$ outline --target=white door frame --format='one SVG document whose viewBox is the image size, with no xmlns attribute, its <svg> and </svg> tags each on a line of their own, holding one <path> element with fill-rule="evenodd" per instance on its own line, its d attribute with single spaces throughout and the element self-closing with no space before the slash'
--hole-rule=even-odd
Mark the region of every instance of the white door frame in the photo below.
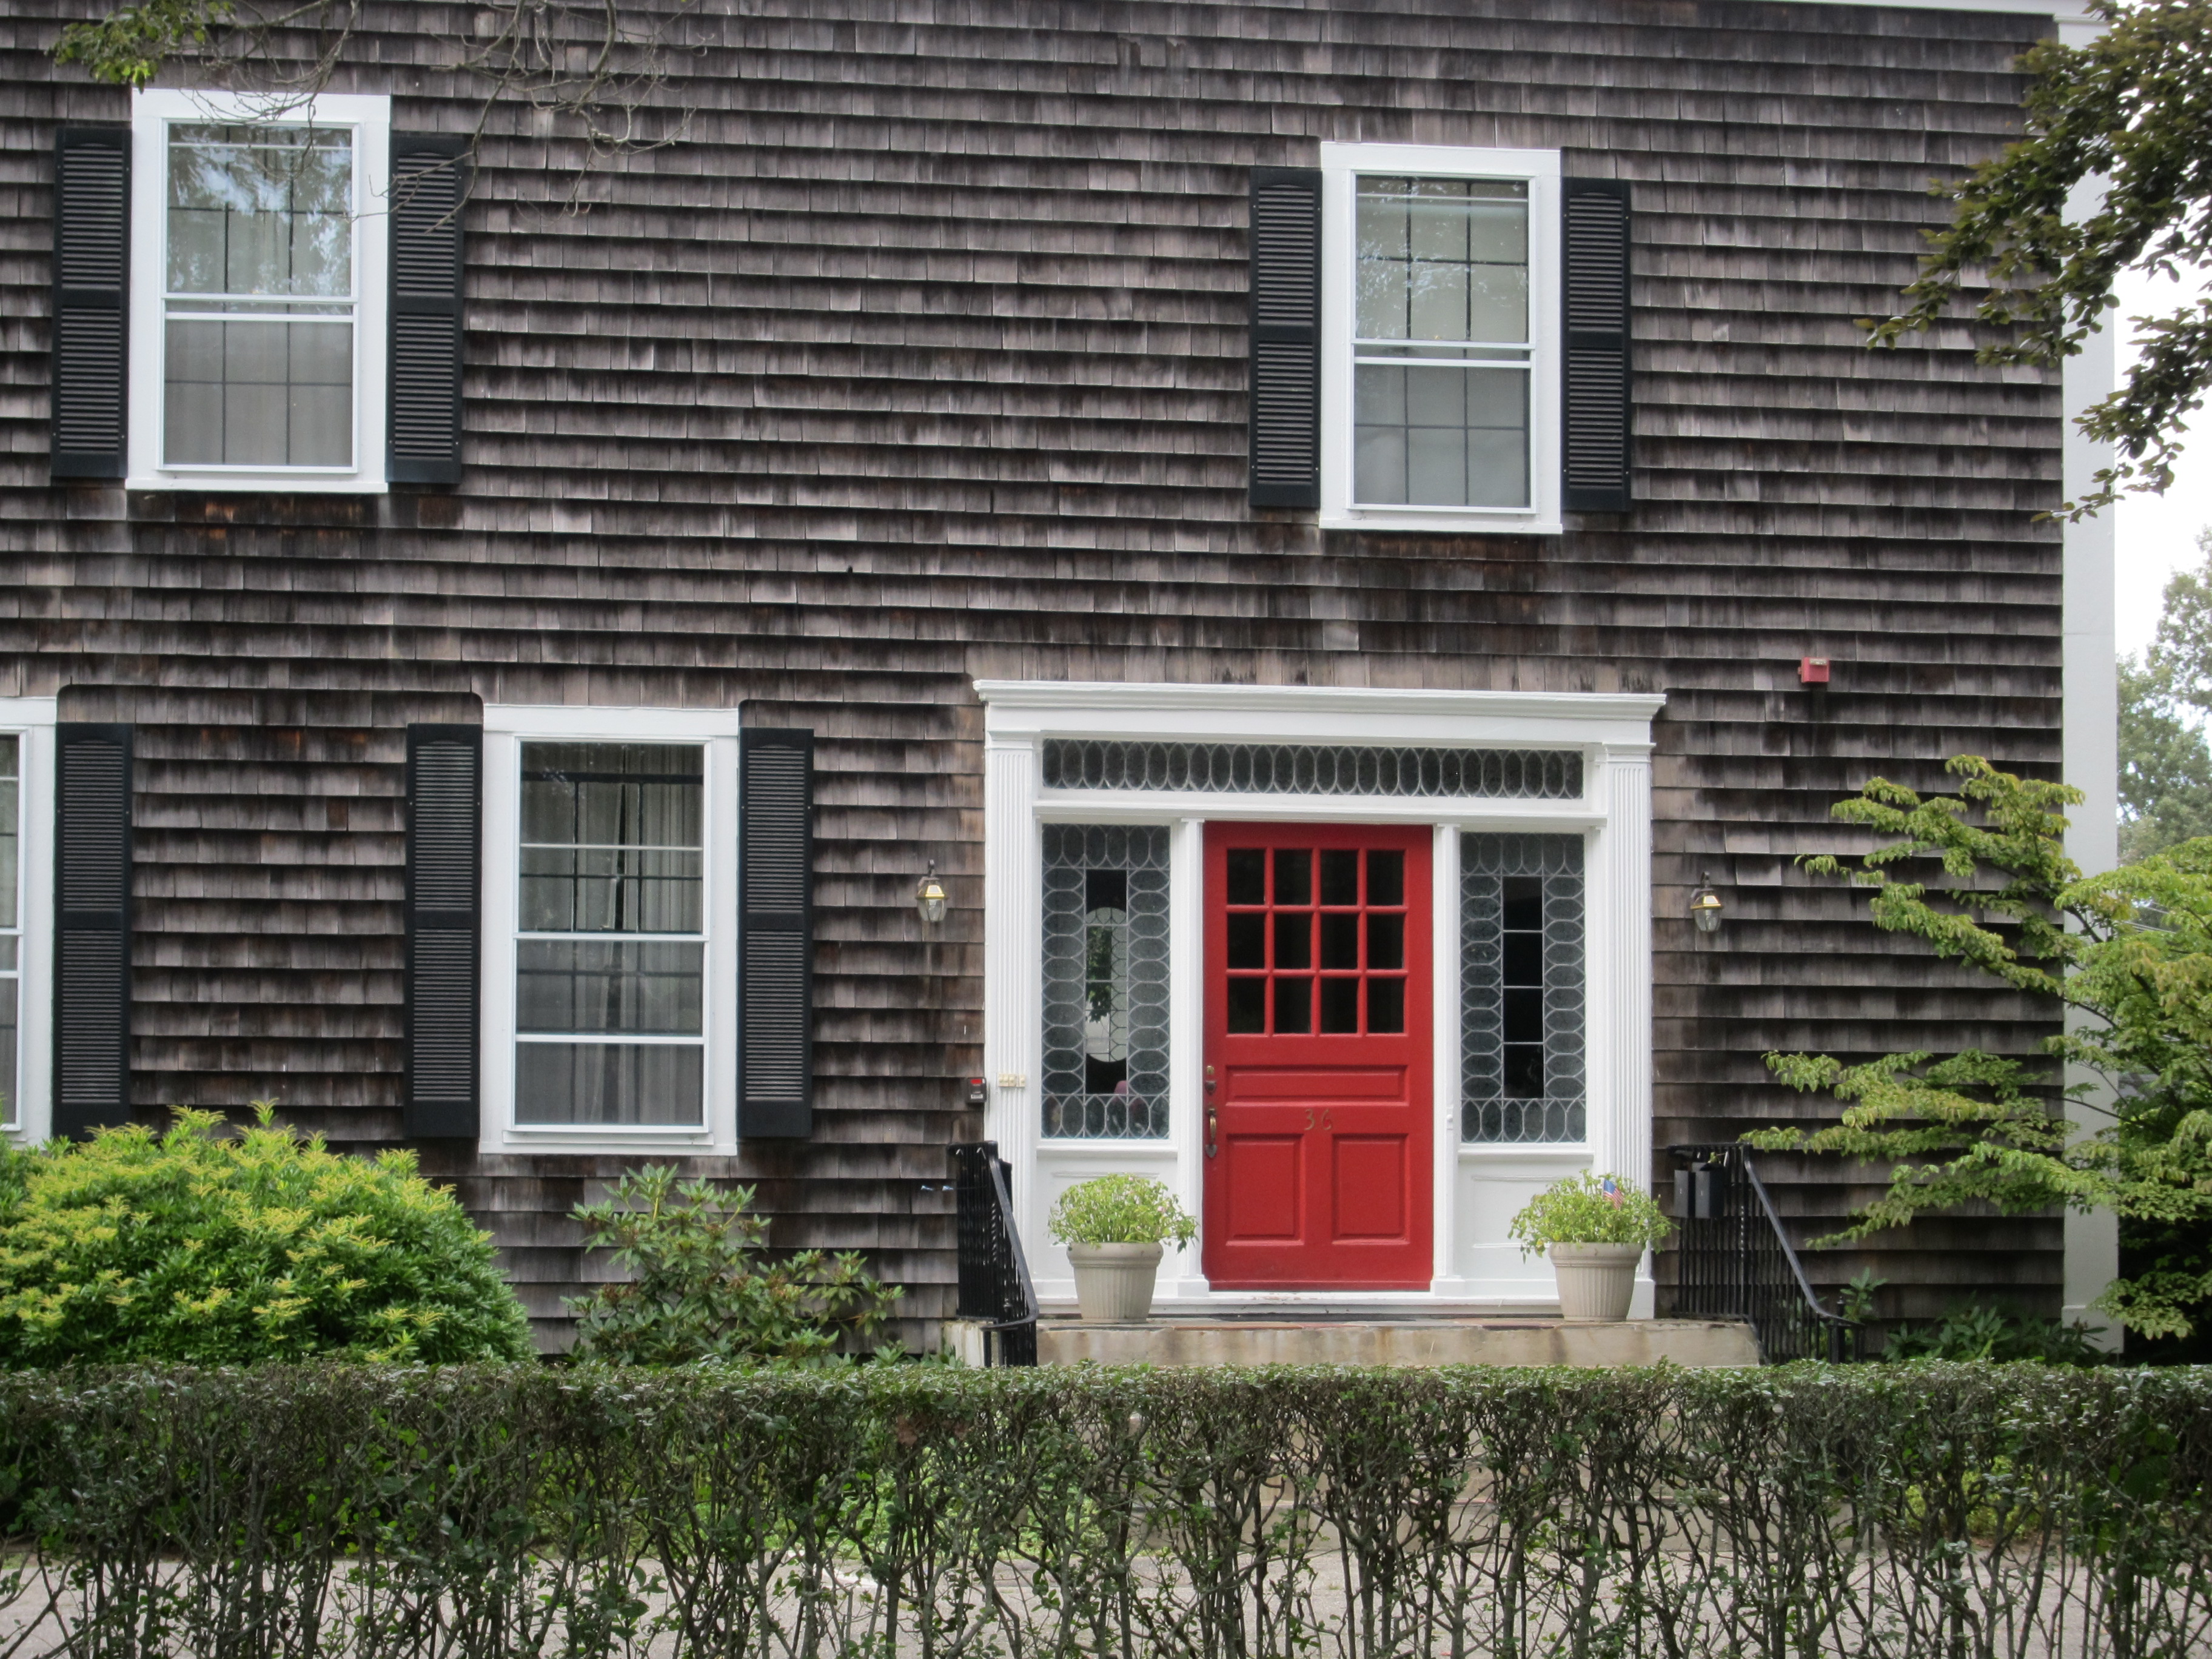
<svg viewBox="0 0 2212 1659">
<path fill-rule="evenodd" d="M 1648 1171 L 1651 1157 L 1650 723 L 1665 702 L 1659 696 L 1039 682 L 977 681 L 986 714 L 985 1133 L 1012 1166 L 1014 1214 L 1043 1302 L 1062 1304 L 1073 1294 L 1063 1254 L 1043 1230 L 1052 1196 L 1072 1181 L 1114 1170 L 1156 1174 L 1200 1214 L 1202 824 L 1215 819 L 1427 823 L 1435 827 L 1436 1279 L 1427 1291 L 1212 1292 L 1200 1273 L 1197 1248 L 1171 1255 L 1162 1268 L 1163 1308 L 1363 1304 L 1542 1305 L 1551 1296 L 1542 1265 L 1509 1281 L 1462 1234 L 1461 1194 L 1472 1179 L 1540 1182 L 1577 1167 Z M 1042 1050 L 1042 825 L 1048 822 L 1158 823 L 1170 826 L 1170 1133 L 1160 1139 L 1043 1140 L 1040 1133 Z M 1589 1136 L 1583 1146 L 1462 1147 L 1459 1134 L 1458 836 L 1466 830 L 1582 833 L 1587 839 Z M 1045 788 L 1042 746 L 1051 738 L 1579 750 L 1584 763 L 1580 799 L 1475 799 Z M 1648 1271 L 1638 1311 L 1649 1313 Z"/>
</svg>

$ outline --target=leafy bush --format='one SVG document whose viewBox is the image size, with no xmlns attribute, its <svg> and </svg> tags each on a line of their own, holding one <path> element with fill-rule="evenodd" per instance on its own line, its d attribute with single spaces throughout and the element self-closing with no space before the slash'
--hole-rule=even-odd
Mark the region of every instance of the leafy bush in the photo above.
<svg viewBox="0 0 2212 1659">
<path fill-rule="evenodd" d="M 1978 1307 L 1954 1310 L 1939 1322 L 1904 1326 L 1889 1332 L 1881 1358 L 1889 1362 L 1929 1359 L 1949 1361 L 2034 1361 L 2061 1364 L 2091 1365 L 2107 1363 L 2110 1357 L 2094 1345 L 2085 1327 L 2009 1313 L 1997 1309 Z"/>
<path fill-rule="evenodd" d="M 835 1356 L 842 1344 L 874 1330 L 903 1293 L 872 1278 L 858 1254 L 805 1251 L 777 1259 L 768 1255 L 768 1222 L 748 1212 L 756 1194 L 751 1187 L 725 1189 L 707 1180 L 680 1182 L 673 1166 L 649 1165 L 623 1174 L 601 1204 L 579 1206 L 573 1214 L 587 1226 L 586 1244 L 609 1249 L 633 1277 L 568 1303 L 579 1319 L 575 1356 L 588 1362 L 666 1366 L 709 1360 L 744 1363 L 818 1364 Z"/>
<path fill-rule="evenodd" d="M 1671 1231 L 1671 1225 L 1656 1200 L 1624 1176 L 1583 1172 L 1561 1180 L 1538 1194 L 1513 1218 L 1508 1235 L 1522 1243 L 1524 1255 L 1539 1255 L 1555 1243 L 1614 1243 L 1653 1248 Z"/>
<path fill-rule="evenodd" d="M 526 1357 L 532 1351 L 526 1313 L 497 1267 L 488 1235 L 476 1230 L 449 1190 L 417 1176 L 413 1152 L 390 1151 L 372 1160 L 341 1155 L 274 1121 L 271 1105 L 258 1103 L 256 1122 L 233 1138 L 214 1112 L 181 1111 L 166 1133 L 136 1126 L 100 1129 L 93 1139 L 10 1153 L 0 1167 L 0 1364 L 15 1367 L 166 1359 L 216 1364 L 331 1358 L 447 1362 Z"/>
<path fill-rule="evenodd" d="M 0 1623 L 38 1653 L 252 1655 L 258 1659 L 725 1658 L 728 1655 L 1142 1655 L 1150 1659 L 1738 1656 L 1738 1659 L 2119 1658 L 2212 1652 L 2212 1376 L 2184 1370 L 1932 1364 L 1748 1370 L 939 1369 L 291 1368 L 0 1375 L 0 1484 L 19 1495 L 15 1545 L 0 1562 Z"/>
<path fill-rule="evenodd" d="M 1116 1173 L 1088 1180 L 1068 1188 L 1054 1205 L 1047 1223 L 1052 1237 L 1064 1243 L 1087 1246 L 1110 1243 L 1189 1243 L 1196 1237 L 1196 1224 L 1164 1183 L 1152 1177 Z"/>
</svg>

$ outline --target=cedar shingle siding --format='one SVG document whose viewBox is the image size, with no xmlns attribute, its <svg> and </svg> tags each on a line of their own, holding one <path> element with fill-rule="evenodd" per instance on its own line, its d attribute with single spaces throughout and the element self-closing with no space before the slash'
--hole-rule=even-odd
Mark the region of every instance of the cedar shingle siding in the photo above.
<svg viewBox="0 0 2212 1659">
<path fill-rule="evenodd" d="M 975 1132 L 959 1079 L 981 1066 L 981 677 L 1667 692 L 1656 765 L 1657 1142 L 1715 1135 L 1805 1107 L 1765 1080 L 1766 1049 L 2030 1045 L 2047 1011 L 1960 979 L 1869 928 L 1863 901 L 1796 871 L 1793 854 L 1838 843 L 1826 810 L 1874 773 L 1931 787 L 1956 750 L 2054 776 L 2059 750 L 2060 568 L 2057 380 L 1977 368 L 1964 323 L 1900 352 L 1869 353 L 1852 319 L 1887 310 L 1942 210 L 1926 185 L 1988 155 L 2013 129 L 2032 17 L 1799 5 L 1555 0 L 1267 5 L 815 0 L 692 7 L 663 100 L 693 111 L 686 140 L 587 180 L 588 214 L 562 213 L 571 151 L 513 109 L 495 114 L 468 214 L 463 482 L 359 498 L 147 495 L 46 482 L 53 128 L 126 119 L 125 97 L 45 58 L 60 19 L 105 7 L 21 0 L 0 22 L 0 693 L 61 695 L 61 719 L 136 727 L 133 1099 L 139 1114 L 273 1095 L 295 1120 L 361 1146 L 401 1132 L 405 727 L 477 720 L 479 702 L 745 703 L 746 723 L 817 732 L 815 1131 L 739 1158 L 786 1243 L 867 1249 L 924 1321 L 947 1310 L 953 1270 L 943 1146 Z M 1246 500 L 1249 167 L 1313 165 L 1321 139 L 1563 148 L 1567 173 L 1634 181 L 1636 507 L 1545 539 L 1339 533 Z M 433 1143 L 424 1158 L 496 1232 L 537 1316 L 554 1316 L 581 1262 L 568 1209 L 613 1158 L 471 1158 Z M 2061 1265 L 2056 1219 L 1928 1224 L 1879 1267 L 1931 1312 L 1969 1285 L 2005 1285 L 2053 1313 Z M 473 112 L 428 22 L 465 30 L 467 9 L 375 1 L 334 90 L 393 93 L 395 127 L 457 131 Z M 1862 1192 L 1770 1159 L 1793 1213 L 1831 1217 Z M 933 856 L 956 905 L 939 945 L 921 941 L 912 884 Z M 1727 890 L 1726 932 L 1695 942 L 1683 908 L 1702 870 Z M 1804 654 L 1835 659 L 1832 690 L 1798 688 Z M 1870 1258 L 1826 1255 L 1812 1269 L 1832 1283 Z"/>
</svg>

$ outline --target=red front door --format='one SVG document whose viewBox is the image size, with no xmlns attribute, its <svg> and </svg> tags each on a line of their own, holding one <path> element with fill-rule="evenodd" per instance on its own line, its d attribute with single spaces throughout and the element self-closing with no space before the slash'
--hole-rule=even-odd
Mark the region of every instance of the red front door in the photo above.
<svg viewBox="0 0 2212 1659">
<path fill-rule="evenodd" d="M 1208 823 L 1206 836 L 1204 1272 L 1220 1289 L 1426 1289 L 1431 1281 L 1431 831 L 1425 828 Z"/>
</svg>

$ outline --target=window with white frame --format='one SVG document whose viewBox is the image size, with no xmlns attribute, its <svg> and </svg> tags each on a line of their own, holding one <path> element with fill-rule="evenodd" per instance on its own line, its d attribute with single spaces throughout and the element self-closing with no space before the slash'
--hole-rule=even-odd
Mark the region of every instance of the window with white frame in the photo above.
<svg viewBox="0 0 2212 1659">
<path fill-rule="evenodd" d="M 51 1133 L 52 1037 L 51 1000 L 54 949 L 53 929 L 54 699 L 0 697 L 0 1132 L 27 1144 L 43 1141 Z"/>
<path fill-rule="evenodd" d="M 293 107 L 220 94 L 172 92 L 142 93 L 136 110 L 130 481 L 134 487 L 380 489 L 383 485 L 385 198 L 389 142 L 388 99 L 331 95 Z"/>
<path fill-rule="evenodd" d="M 1558 153 L 1334 144 L 1323 146 L 1323 521 L 1442 527 L 1555 530 L 1560 515 L 1559 483 Z"/>
<path fill-rule="evenodd" d="M 490 706 L 484 723 L 483 985 L 484 1146 L 492 1151 L 550 1145 L 620 1148 L 655 1142 L 704 1151 L 733 1149 L 736 1121 L 737 716 L 735 711 L 599 709 Z"/>
</svg>

